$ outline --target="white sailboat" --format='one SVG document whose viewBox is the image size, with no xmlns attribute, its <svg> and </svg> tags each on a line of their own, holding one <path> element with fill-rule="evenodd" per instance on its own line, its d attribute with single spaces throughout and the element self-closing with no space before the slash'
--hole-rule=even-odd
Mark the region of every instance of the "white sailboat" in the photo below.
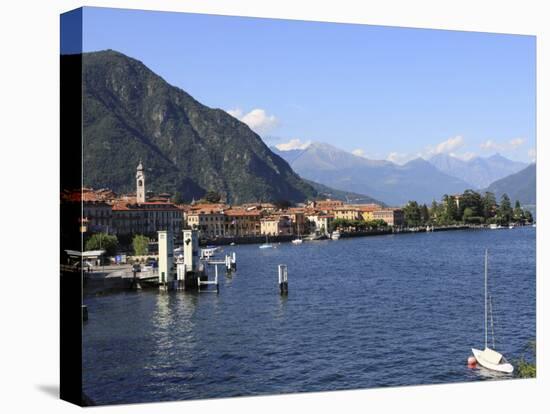
<svg viewBox="0 0 550 414">
<path fill-rule="evenodd" d="M 301 239 L 299 227 L 298 228 L 298 233 L 297 238 L 292 240 L 291 242 L 294 244 L 302 244 L 303 242 L 302 237 Z"/>
<path fill-rule="evenodd" d="M 485 348 L 483 351 L 478 349 L 472 348 L 472 352 L 477 362 L 482 366 L 488 369 L 505 373 L 512 373 L 514 369 L 512 365 L 506 360 L 502 354 L 488 347 L 488 307 L 487 288 L 488 266 L 488 252 L 486 249 L 485 256 Z M 492 323 L 492 305 L 491 307 L 490 313 L 491 315 L 491 325 Z M 494 332 L 493 335 L 493 348 L 495 348 L 494 341 Z"/>
<path fill-rule="evenodd" d="M 269 244 L 268 240 L 268 236 L 266 234 L 266 242 L 258 247 L 261 249 L 271 248 L 274 246 L 270 244 Z"/>
</svg>

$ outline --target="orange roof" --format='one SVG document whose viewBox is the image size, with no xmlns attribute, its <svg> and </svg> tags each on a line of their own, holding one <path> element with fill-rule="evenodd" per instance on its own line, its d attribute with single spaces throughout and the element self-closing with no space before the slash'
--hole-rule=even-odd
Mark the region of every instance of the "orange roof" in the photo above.
<svg viewBox="0 0 550 414">
<path fill-rule="evenodd" d="M 226 210 L 225 209 L 224 214 L 228 216 L 260 216 L 261 212 L 256 210 L 252 210 L 248 211 L 244 209 L 236 208 L 230 208 Z"/>
</svg>

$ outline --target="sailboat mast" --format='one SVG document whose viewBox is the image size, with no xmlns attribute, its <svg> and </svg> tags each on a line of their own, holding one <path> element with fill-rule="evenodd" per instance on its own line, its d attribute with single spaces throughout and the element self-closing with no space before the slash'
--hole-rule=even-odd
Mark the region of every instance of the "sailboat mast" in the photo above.
<svg viewBox="0 0 550 414">
<path fill-rule="evenodd" d="M 488 262 L 488 251 L 486 248 L 485 257 L 485 277 L 484 281 L 485 299 L 485 348 L 487 348 L 488 337 L 487 316 L 487 282 Z"/>
</svg>

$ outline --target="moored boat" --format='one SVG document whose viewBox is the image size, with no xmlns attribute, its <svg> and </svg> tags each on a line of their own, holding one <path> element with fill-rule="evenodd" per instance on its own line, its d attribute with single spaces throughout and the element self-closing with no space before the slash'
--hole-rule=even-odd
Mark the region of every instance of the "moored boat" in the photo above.
<svg viewBox="0 0 550 414">
<path fill-rule="evenodd" d="M 485 256 L 485 334 L 485 348 L 483 351 L 472 347 L 472 352 L 477 362 L 482 366 L 490 370 L 505 373 L 512 373 L 514 369 L 512 365 L 506 360 L 502 354 L 488 347 L 488 303 L 490 308 L 491 326 L 493 326 L 492 310 L 491 301 L 488 302 L 487 290 L 488 266 L 488 252 L 486 249 Z M 494 342 L 494 331 L 492 328 L 493 334 L 493 348 L 495 348 Z"/>
</svg>

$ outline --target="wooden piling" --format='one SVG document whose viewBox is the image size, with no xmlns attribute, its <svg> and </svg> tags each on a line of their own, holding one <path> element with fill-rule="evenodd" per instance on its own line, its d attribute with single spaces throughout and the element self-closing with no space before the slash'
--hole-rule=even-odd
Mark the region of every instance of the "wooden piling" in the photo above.
<svg viewBox="0 0 550 414">
<path fill-rule="evenodd" d="M 278 281 L 281 295 L 287 295 L 288 293 L 288 270 L 287 265 L 283 264 L 279 264 L 278 267 Z"/>
<path fill-rule="evenodd" d="M 88 310 L 87 305 L 83 305 L 81 306 L 82 312 L 82 319 L 83 321 L 87 321 L 88 319 Z"/>
</svg>

